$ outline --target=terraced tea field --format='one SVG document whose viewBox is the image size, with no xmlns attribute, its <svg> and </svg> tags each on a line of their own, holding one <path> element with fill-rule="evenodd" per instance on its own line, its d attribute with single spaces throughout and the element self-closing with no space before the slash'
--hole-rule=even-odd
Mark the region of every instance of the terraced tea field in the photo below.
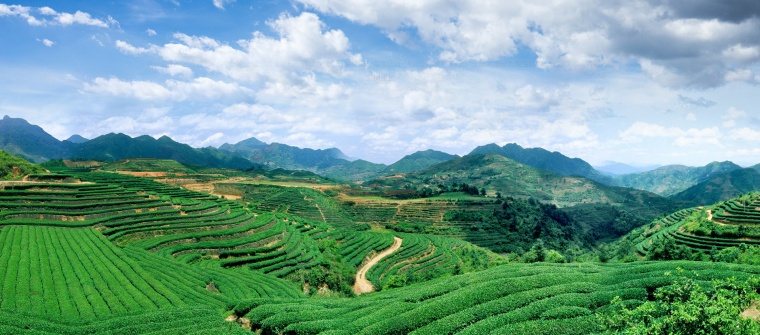
<svg viewBox="0 0 760 335">
<path fill-rule="evenodd" d="M 655 221 L 649 225 L 638 229 L 625 237 L 634 243 L 636 253 L 641 256 L 647 255 L 655 244 L 672 241 L 674 245 L 681 246 L 696 253 L 707 253 L 730 247 L 739 247 L 743 245 L 751 245 L 760 246 L 760 193 L 751 193 L 741 197 L 722 202 L 711 207 L 701 207 L 682 210 Z"/>
<path fill-rule="evenodd" d="M 186 315 L 190 320 L 211 309 L 217 317 L 202 319 L 194 331 L 212 333 L 231 329 L 223 323 L 223 312 L 248 299 L 304 299 L 304 274 L 314 268 L 329 269 L 333 264 L 324 257 L 323 243 L 335 243 L 340 264 L 355 271 L 370 257 L 393 244 L 393 234 L 351 230 L 346 222 L 333 222 L 325 217 L 309 219 L 287 212 L 252 210 L 241 203 L 129 175 L 71 170 L 64 176 L 43 178 L 51 182 L 5 184 L 0 192 L 0 260 L 3 270 L 0 309 L 0 330 L 16 333 L 28 328 L 33 333 L 87 333 L 102 327 L 119 332 L 143 332 L 147 329 L 179 329 L 185 327 L 177 322 L 156 322 L 154 327 L 133 325 L 127 320 L 160 318 Z M 401 250 L 382 260 L 369 277 L 375 287 L 381 289 L 390 276 L 405 275 L 412 282 L 443 275 L 483 269 L 499 256 L 462 241 L 441 237 L 418 235 L 403 235 L 407 242 Z M 7 321 L 14 312 L 28 315 L 28 321 Z M 295 189 L 307 199 L 310 193 Z M 62 180 L 80 180 L 75 183 L 63 183 Z"/>
<path fill-rule="evenodd" d="M 235 308 L 236 312 L 250 319 L 254 328 L 260 328 L 264 333 L 305 334 L 549 334 L 593 334 L 603 331 L 595 313 L 605 313 L 613 297 L 620 296 L 626 303 L 635 305 L 647 300 L 656 287 L 672 284 L 673 278 L 664 274 L 680 268 L 693 275 L 702 283 L 729 277 L 743 278 L 760 274 L 760 267 L 754 266 L 682 261 L 678 262 L 646 262 L 611 264 L 510 264 L 479 272 L 432 280 L 428 282 L 351 299 L 286 300 L 276 301 L 254 300 L 242 303 Z"/>
</svg>

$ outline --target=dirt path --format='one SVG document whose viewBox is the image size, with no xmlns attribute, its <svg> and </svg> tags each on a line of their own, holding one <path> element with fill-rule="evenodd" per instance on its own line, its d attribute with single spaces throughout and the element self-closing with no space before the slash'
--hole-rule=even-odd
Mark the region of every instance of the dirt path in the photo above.
<svg viewBox="0 0 760 335">
<path fill-rule="evenodd" d="M 724 223 L 718 222 L 717 220 L 713 220 L 713 215 L 712 211 L 708 209 L 706 211 L 708 215 L 707 221 L 712 221 L 712 222 L 718 225 L 725 226 L 727 225 Z"/>
<path fill-rule="evenodd" d="M 370 268 L 378 263 L 381 259 L 386 257 L 398 250 L 401 246 L 402 242 L 402 239 L 394 236 L 394 242 L 392 246 L 378 254 L 367 263 L 357 272 L 356 277 L 355 283 L 353 287 L 353 291 L 358 295 L 374 291 L 374 287 L 371 282 L 367 280 L 366 275 Z"/>
</svg>

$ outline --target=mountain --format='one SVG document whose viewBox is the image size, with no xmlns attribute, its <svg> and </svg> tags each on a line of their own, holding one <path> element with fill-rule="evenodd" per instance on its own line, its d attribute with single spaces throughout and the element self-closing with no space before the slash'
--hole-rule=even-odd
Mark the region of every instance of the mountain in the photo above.
<svg viewBox="0 0 760 335">
<path fill-rule="evenodd" d="M 216 167 L 238 169 L 245 169 L 252 168 L 254 164 L 239 156 L 221 151 L 214 148 L 193 148 L 186 144 L 179 143 L 166 136 L 156 139 L 146 135 L 132 138 L 127 135 L 110 133 L 77 145 L 72 150 L 71 157 L 111 161 L 130 158 L 151 158 L 170 159 L 185 164 L 209 167 Z"/>
<path fill-rule="evenodd" d="M 565 176 L 580 176 L 604 183 L 611 183 L 610 178 L 597 171 L 588 163 L 578 158 L 570 158 L 558 152 L 551 152 L 542 148 L 524 148 L 514 143 L 510 143 L 500 147 L 495 144 L 490 144 L 476 148 L 469 154 L 497 154 L 527 165 L 536 168 L 548 171 Z"/>
<path fill-rule="evenodd" d="M 418 171 L 437 164 L 457 158 L 459 158 L 459 156 L 429 149 L 424 151 L 419 151 L 404 157 L 398 161 L 388 166 L 383 173 L 388 174 L 405 173 Z"/>
<path fill-rule="evenodd" d="M 67 139 L 64 141 L 68 141 L 72 143 L 78 144 L 83 143 L 87 141 L 89 141 L 89 139 L 83 137 L 77 134 L 71 136 Z"/>
<path fill-rule="evenodd" d="M 744 168 L 712 176 L 711 178 L 676 194 L 670 197 L 671 200 L 682 201 L 690 206 L 701 206 L 714 204 L 723 201 L 740 196 L 749 192 L 760 190 L 760 172 L 753 168 Z"/>
<path fill-rule="evenodd" d="M 11 154 L 20 156 L 32 162 L 41 163 L 53 158 L 62 158 L 66 157 L 69 150 L 69 145 L 63 143 L 44 131 L 41 127 L 29 124 L 26 120 L 19 118 L 11 118 L 6 115 L 0 122 L 0 149 L 4 150 Z"/>
<path fill-rule="evenodd" d="M 649 192 L 633 189 L 609 186 L 580 176 L 563 176 L 527 165 L 497 154 L 470 154 L 463 157 L 454 159 L 435 165 L 423 170 L 402 175 L 388 176 L 363 183 L 377 190 L 406 190 L 420 195 L 437 193 L 441 191 L 463 189 L 462 184 L 466 184 L 470 188 L 484 189 L 488 195 L 500 194 L 507 197 L 529 198 L 558 206 L 585 225 L 587 230 L 592 231 L 597 239 L 608 239 L 620 236 L 634 228 L 647 223 L 659 216 L 673 211 L 676 207 L 672 201 Z"/>
<path fill-rule="evenodd" d="M 47 171 L 44 168 L 38 165 L 30 163 L 21 157 L 13 155 L 0 149 L 0 180 L 21 180 L 25 175 L 43 173 Z"/>
<path fill-rule="evenodd" d="M 252 137 L 248 139 L 241 141 L 235 144 L 231 144 L 225 143 L 219 147 L 219 150 L 225 151 L 233 153 L 237 153 L 245 157 L 250 157 L 255 151 L 266 148 L 268 144 L 257 139 Z"/>
<path fill-rule="evenodd" d="M 633 174 L 623 175 L 615 177 L 615 184 L 619 186 L 634 188 L 649 191 L 664 196 L 670 196 L 709 179 L 712 177 L 728 172 L 741 169 L 741 167 L 729 161 L 723 162 L 713 162 L 703 167 L 691 167 L 680 165 L 670 165 L 661 167 L 650 171 Z"/>
<path fill-rule="evenodd" d="M 55 159 L 85 159 L 106 160 L 110 161 L 129 158 L 149 158 L 172 159 L 181 163 L 209 167 L 217 167 L 237 169 L 247 169 L 255 166 L 251 162 L 235 154 L 224 152 L 214 148 L 193 148 L 186 144 L 175 142 L 171 138 L 164 136 L 157 140 L 147 135 L 132 138 L 124 134 L 112 134 L 103 135 L 91 140 L 75 135 L 65 141 L 60 141 L 47 133 L 41 127 L 29 124 L 25 119 L 5 117 L 0 121 L 0 148 L 34 162 L 40 163 Z"/>
<path fill-rule="evenodd" d="M 332 179 L 357 182 L 368 180 L 383 175 L 387 165 L 369 162 L 364 160 L 359 159 L 350 162 L 346 161 L 320 170 L 318 174 Z"/>
<path fill-rule="evenodd" d="M 601 166 L 594 166 L 595 169 L 600 172 L 609 175 L 621 175 L 626 174 L 639 173 L 653 170 L 661 166 L 656 165 L 640 166 L 632 166 L 624 163 L 616 162 L 607 162 Z"/>
<path fill-rule="evenodd" d="M 317 172 L 326 168 L 348 162 L 348 157 L 337 148 L 321 149 L 300 148 L 279 143 L 272 143 L 263 148 L 253 151 L 251 156 L 247 158 L 256 163 L 272 168 L 281 168 L 291 170 L 304 170 Z"/>
</svg>

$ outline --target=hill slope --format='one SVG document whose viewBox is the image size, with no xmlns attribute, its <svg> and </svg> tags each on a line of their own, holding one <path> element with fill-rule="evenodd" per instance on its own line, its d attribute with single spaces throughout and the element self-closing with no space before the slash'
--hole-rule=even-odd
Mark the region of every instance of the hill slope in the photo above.
<svg viewBox="0 0 760 335">
<path fill-rule="evenodd" d="M 38 126 L 29 124 L 26 120 L 19 118 L 11 118 L 6 115 L 0 122 L 0 149 L 4 150 L 12 154 L 20 156 L 32 162 L 41 163 L 53 158 L 64 158 L 68 156 L 69 146 L 56 139 Z"/>
<path fill-rule="evenodd" d="M 454 159 L 459 157 L 459 156 L 429 149 L 424 151 L 419 151 L 404 157 L 398 161 L 388 166 L 383 173 L 389 175 L 399 173 L 405 173 L 419 171 L 431 166 Z"/>
<path fill-rule="evenodd" d="M 41 166 L 29 162 L 20 157 L 12 155 L 0 149 L 0 180 L 20 180 L 25 176 L 31 174 L 43 173 L 47 171 Z"/>
<path fill-rule="evenodd" d="M 752 168 L 748 168 L 730 171 L 726 173 L 715 175 L 707 180 L 702 182 L 676 194 L 670 197 L 671 200 L 682 201 L 689 206 L 700 206 L 713 204 L 722 201 L 737 197 L 743 194 L 760 190 L 760 172 Z"/>
<path fill-rule="evenodd" d="M 620 186 L 634 188 L 649 191 L 664 196 L 670 196 L 682 191 L 690 187 L 707 180 L 714 176 L 740 169 L 741 167 L 731 162 L 714 162 L 702 167 L 691 167 L 680 165 L 670 165 L 661 167 L 650 171 L 633 174 L 623 175 L 615 177 L 615 183 Z"/>
</svg>

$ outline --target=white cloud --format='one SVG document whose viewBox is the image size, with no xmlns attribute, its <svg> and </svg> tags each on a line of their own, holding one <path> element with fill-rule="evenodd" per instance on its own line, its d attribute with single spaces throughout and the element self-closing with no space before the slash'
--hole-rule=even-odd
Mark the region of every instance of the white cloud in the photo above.
<svg viewBox="0 0 760 335">
<path fill-rule="evenodd" d="M 18 16 L 26 20 L 29 25 L 36 26 L 51 24 L 66 26 L 77 24 L 106 28 L 110 27 L 118 27 L 118 22 L 109 16 L 105 21 L 92 17 L 89 13 L 78 11 L 74 13 L 58 12 L 49 7 L 34 8 L 25 6 L 0 4 L 0 16 Z M 31 14 L 36 12 L 50 19 L 40 19 Z"/>
<path fill-rule="evenodd" d="M 114 45 L 122 52 L 126 54 L 136 55 L 154 52 L 158 48 L 152 45 L 148 48 L 136 47 L 126 42 L 121 40 L 117 40 Z"/>
<path fill-rule="evenodd" d="M 253 33 L 253 39 L 237 41 L 239 49 L 205 36 L 191 36 L 180 33 L 175 34 L 176 43 L 170 43 L 159 47 L 151 46 L 145 48 L 135 47 L 123 41 L 117 42 L 117 47 L 124 52 L 132 54 L 156 53 L 166 61 L 196 65 L 240 81 L 251 82 L 271 81 L 287 85 L 299 82 L 307 73 L 322 73 L 339 77 L 344 71 L 344 60 L 353 64 L 361 62 L 361 55 L 349 53 L 350 45 L 349 40 L 341 30 L 326 30 L 323 22 L 315 14 L 304 12 L 297 16 L 281 15 L 275 20 L 268 21 L 267 25 L 278 34 L 280 38 L 271 38 L 258 31 Z"/>
<path fill-rule="evenodd" d="M 236 1 L 234 0 L 212 0 L 214 6 L 219 9 L 224 9 L 224 5 L 228 3 L 232 3 Z"/>
<path fill-rule="evenodd" d="M 760 131 L 745 127 L 732 130 L 729 134 L 729 138 L 738 141 L 745 141 L 760 142 Z"/>
<path fill-rule="evenodd" d="M 165 67 L 156 66 L 152 66 L 152 68 L 159 72 L 173 76 L 182 76 L 190 79 L 193 75 L 193 71 L 188 67 L 176 64 L 170 64 Z"/>
<path fill-rule="evenodd" d="M 732 106 L 727 111 L 721 118 L 724 119 L 736 119 L 738 118 L 747 116 L 747 113 L 744 111 L 736 108 Z"/>
<path fill-rule="evenodd" d="M 684 135 L 684 131 L 678 128 L 672 127 L 666 127 L 661 125 L 638 121 L 620 133 L 620 137 L 625 141 L 630 142 L 636 142 L 641 141 L 641 138 L 664 137 L 675 137 Z"/>
<path fill-rule="evenodd" d="M 549 0 L 538 5 L 528 0 L 503 1 L 475 0 L 464 2 L 441 0 L 411 1 L 321 0 L 298 0 L 303 4 L 320 12 L 344 17 L 352 21 L 379 27 L 394 41 L 402 45 L 413 44 L 410 40 L 416 38 L 439 49 L 438 59 L 447 62 L 488 61 L 516 55 L 519 45 L 525 46 L 537 54 L 536 66 L 545 69 L 559 66 L 574 69 L 582 69 L 621 64 L 638 63 L 646 73 L 662 84 L 670 86 L 714 87 L 736 78 L 727 74 L 744 68 L 760 61 L 760 17 L 751 9 L 737 20 L 729 16 L 739 16 L 738 11 L 723 15 L 724 8 L 717 8 L 710 2 L 697 2 L 686 7 L 680 2 L 612 2 L 601 0 L 572 1 L 568 0 Z"/>
<path fill-rule="evenodd" d="M 171 92 L 162 85 L 147 81 L 135 81 L 127 82 L 114 78 L 105 79 L 100 77 L 93 80 L 93 83 L 86 83 L 84 86 L 84 91 L 95 93 L 112 95 L 117 96 L 133 97 L 142 100 L 168 100 L 171 96 Z"/>
<path fill-rule="evenodd" d="M 167 80 L 165 85 L 147 81 L 123 81 L 117 78 L 104 79 L 99 77 L 91 83 L 85 83 L 83 90 L 87 92 L 122 97 L 135 98 L 139 100 L 174 101 L 220 99 L 228 97 L 251 95 L 251 90 L 233 83 L 218 81 L 203 77 L 187 81 Z"/>
<path fill-rule="evenodd" d="M 202 147 L 211 146 L 218 146 L 224 143 L 224 140 L 225 134 L 221 132 L 216 132 L 208 137 L 202 141 L 200 143 Z"/>
<path fill-rule="evenodd" d="M 46 38 L 41 40 L 39 39 L 36 40 L 40 42 L 43 44 L 48 47 L 52 47 L 55 43 L 52 41 Z"/>
<path fill-rule="evenodd" d="M 710 144 L 715 145 L 720 145 L 720 139 L 722 136 L 720 130 L 716 127 L 702 129 L 690 128 L 675 140 L 674 144 L 678 147 Z"/>
<path fill-rule="evenodd" d="M 146 29 L 146 33 L 150 36 L 154 36 L 158 34 L 157 33 L 155 30 L 151 29 Z"/>
</svg>

